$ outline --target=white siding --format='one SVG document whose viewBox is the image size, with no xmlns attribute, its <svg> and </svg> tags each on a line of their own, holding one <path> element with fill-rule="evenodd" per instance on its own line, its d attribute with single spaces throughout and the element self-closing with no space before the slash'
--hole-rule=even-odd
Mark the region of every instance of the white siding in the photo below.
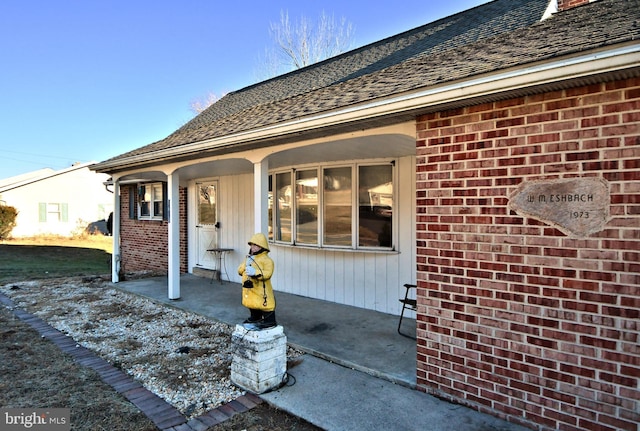
<svg viewBox="0 0 640 431">
<path fill-rule="evenodd" d="M 82 167 L 77 169 L 71 168 L 54 173 L 44 178 L 3 192 L 0 197 L 7 205 L 15 207 L 18 211 L 16 225 L 11 234 L 16 237 L 43 235 L 50 234 L 68 236 L 81 232 L 88 224 L 105 220 L 113 209 L 114 196 L 105 189 L 103 182 L 110 177 L 105 174 L 100 174 L 90 171 L 88 167 Z M 51 203 L 65 205 L 67 213 L 66 221 L 47 218 L 43 222 L 40 218 L 39 209 L 40 203 L 44 204 Z"/>
<path fill-rule="evenodd" d="M 253 185 L 253 174 L 248 174 L 219 177 L 219 186 L 220 210 L 219 214 L 220 228 L 220 247 L 231 248 L 235 250 L 226 257 L 226 268 L 231 281 L 241 282 L 236 270 L 249 250 L 247 242 L 253 233 L 254 222 L 253 217 L 254 208 Z"/>
<path fill-rule="evenodd" d="M 270 255 L 276 264 L 272 282 L 275 290 L 393 314 L 400 314 L 400 304 L 398 299 L 404 296 L 404 283 L 415 282 L 415 157 L 406 157 L 398 160 L 398 178 L 399 184 L 394 216 L 398 217 L 396 242 L 397 250 L 392 252 L 379 252 L 329 249 L 272 244 Z M 247 241 L 253 233 L 253 174 L 219 177 L 220 231 L 220 246 L 235 249 L 226 257 L 226 268 L 232 282 L 240 282 L 236 269 L 248 251 Z"/>
</svg>

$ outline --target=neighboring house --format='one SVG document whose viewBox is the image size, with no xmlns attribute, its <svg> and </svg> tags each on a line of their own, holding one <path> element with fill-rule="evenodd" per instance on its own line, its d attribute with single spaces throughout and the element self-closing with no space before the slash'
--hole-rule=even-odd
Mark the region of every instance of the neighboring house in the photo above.
<svg viewBox="0 0 640 431">
<path fill-rule="evenodd" d="M 14 237 L 34 236 L 45 234 L 68 236 L 79 233 L 86 227 L 90 225 L 102 230 L 106 227 L 105 221 L 113 210 L 113 194 L 106 189 L 104 183 L 109 179 L 109 175 L 93 172 L 89 168 L 94 162 L 80 164 L 75 164 L 71 167 L 61 170 L 44 169 L 6 179 L 0 181 L 0 201 L 7 205 L 15 207 L 18 211 L 16 225 L 10 235 Z"/>
<path fill-rule="evenodd" d="M 247 240 L 255 230 L 268 233 L 277 267 L 273 282 L 277 290 L 398 315 L 403 282 L 417 283 L 417 389 L 538 429 L 635 429 L 640 417 L 640 115 L 640 0 L 496 0 L 305 68 L 228 94 L 167 138 L 94 165 L 94 170 L 111 174 L 118 193 L 114 218 L 114 282 L 121 265 L 128 270 L 154 269 L 168 272 L 168 297 L 180 298 L 180 273 L 216 265 L 207 248 L 233 248 L 226 261 L 231 281 L 240 281 L 234 270 L 247 251 Z M 520 203 L 523 190 L 535 190 Z M 597 208 L 578 202 L 596 200 Z"/>
</svg>

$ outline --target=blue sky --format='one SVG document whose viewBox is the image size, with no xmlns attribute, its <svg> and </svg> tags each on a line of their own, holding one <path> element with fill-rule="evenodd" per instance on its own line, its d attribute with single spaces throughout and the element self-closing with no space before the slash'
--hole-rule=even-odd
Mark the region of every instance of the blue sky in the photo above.
<svg viewBox="0 0 640 431">
<path fill-rule="evenodd" d="M 221 95 L 255 83 L 260 60 L 270 43 L 269 24 L 279 22 L 281 11 L 287 11 L 292 21 L 302 16 L 315 22 L 322 12 L 352 22 L 355 48 L 481 4 L 488 0 L 403 0 L 371 2 L 336 0 L 309 2 L 286 0 L 253 1 L 173 0 L 3 0 L 0 4 L 0 179 L 44 168 L 63 169 L 76 162 L 101 161 L 163 138 L 194 116 L 189 103 L 210 93 Z"/>
</svg>

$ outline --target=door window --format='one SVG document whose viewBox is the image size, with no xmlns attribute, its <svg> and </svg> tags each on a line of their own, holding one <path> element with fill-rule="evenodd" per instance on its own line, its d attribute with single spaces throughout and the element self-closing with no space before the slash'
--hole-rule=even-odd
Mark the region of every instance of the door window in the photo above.
<svg viewBox="0 0 640 431">
<path fill-rule="evenodd" d="M 198 219 L 198 225 L 214 225 L 217 223 L 216 190 L 216 186 L 213 184 L 199 184 Z"/>
</svg>

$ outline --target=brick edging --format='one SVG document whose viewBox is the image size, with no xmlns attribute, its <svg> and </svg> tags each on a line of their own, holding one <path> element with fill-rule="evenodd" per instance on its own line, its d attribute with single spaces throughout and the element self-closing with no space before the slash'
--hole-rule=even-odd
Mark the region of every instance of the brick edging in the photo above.
<svg viewBox="0 0 640 431">
<path fill-rule="evenodd" d="M 80 345 L 71 337 L 54 328 L 42 319 L 34 315 L 16 307 L 12 300 L 0 291 L 0 303 L 9 309 L 13 314 L 74 359 L 79 365 L 87 367 L 97 372 L 102 380 L 133 404 L 151 420 L 161 431 L 202 431 L 219 424 L 239 413 L 243 413 L 264 402 L 259 396 L 248 392 L 238 398 L 207 412 L 200 416 L 188 420 L 180 411 L 166 401 L 147 389 L 143 385 L 90 350 Z"/>
</svg>

